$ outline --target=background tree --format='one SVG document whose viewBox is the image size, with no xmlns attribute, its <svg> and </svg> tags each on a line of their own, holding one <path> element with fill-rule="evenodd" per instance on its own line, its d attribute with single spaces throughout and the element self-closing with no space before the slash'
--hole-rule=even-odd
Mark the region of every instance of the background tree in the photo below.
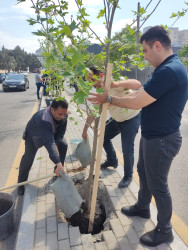
<svg viewBox="0 0 188 250">
<path fill-rule="evenodd" d="M 23 50 L 18 46 L 16 46 L 14 50 L 10 50 L 6 49 L 3 45 L 1 52 L 0 50 L 0 69 L 10 72 L 11 71 L 15 71 L 19 72 L 22 70 L 27 70 L 28 66 L 30 70 L 32 73 L 34 68 L 39 68 L 42 66 L 40 62 L 34 54 L 29 54 Z"/>
<path fill-rule="evenodd" d="M 180 58 L 185 65 L 188 65 L 188 45 L 183 46 L 179 51 L 178 54 L 180 57 Z"/>
</svg>

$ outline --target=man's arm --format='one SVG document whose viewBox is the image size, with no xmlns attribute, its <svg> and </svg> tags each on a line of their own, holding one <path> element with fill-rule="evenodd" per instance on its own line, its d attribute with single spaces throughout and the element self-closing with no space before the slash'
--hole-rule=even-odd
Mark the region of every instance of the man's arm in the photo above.
<svg viewBox="0 0 188 250">
<path fill-rule="evenodd" d="M 44 144 L 49 154 L 49 157 L 54 163 L 57 167 L 55 171 L 56 175 L 59 176 L 60 176 L 59 171 L 60 169 L 64 174 L 65 172 L 64 168 L 60 160 L 59 154 L 53 135 L 51 125 L 49 122 L 45 122 L 43 121 L 41 125 L 42 125 L 42 136 Z"/>
<path fill-rule="evenodd" d="M 82 137 L 83 139 L 87 139 L 87 133 L 88 129 L 94 120 L 96 118 L 93 116 L 88 116 L 86 120 L 86 122 L 82 133 Z"/>
<path fill-rule="evenodd" d="M 111 83 L 111 84 L 110 88 L 114 88 L 123 87 L 129 89 L 133 89 L 131 90 L 136 89 L 138 89 L 142 86 L 140 82 L 138 80 L 134 79 L 129 79 L 127 80 L 114 82 L 113 80 Z"/>
<path fill-rule="evenodd" d="M 111 100 L 111 104 L 117 106 L 125 108 L 133 109 L 137 110 L 149 105 L 150 104 L 156 101 L 156 99 L 151 96 L 145 91 L 143 87 L 137 91 L 130 94 L 126 95 L 122 97 L 112 96 Z M 108 94 L 108 90 L 105 90 L 105 92 L 101 94 L 91 93 L 89 94 L 93 96 L 93 97 L 87 99 L 90 101 L 94 104 L 101 104 L 107 102 Z"/>
<path fill-rule="evenodd" d="M 58 127 L 54 138 L 55 140 L 56 145 L 60 145 L 59 144 L 63 138 L 65 134 L 67 126 L 67 119 L 68 115 L 66 115 L 63 119 L 62 124 L 58 125 L 60 126 Z"/>
</svg>

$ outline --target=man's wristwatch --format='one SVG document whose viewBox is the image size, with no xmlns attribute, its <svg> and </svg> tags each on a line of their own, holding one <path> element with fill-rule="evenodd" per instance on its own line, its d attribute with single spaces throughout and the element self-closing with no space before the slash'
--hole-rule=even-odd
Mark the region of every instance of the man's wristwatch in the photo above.
<svg viewBox="0 0 188 250">
<path fill-rule="evenodd" d="M 111 95 L 107 97 L 107 103 L 111 104 L 112 102 L 112 96 Z"/>
</svg>

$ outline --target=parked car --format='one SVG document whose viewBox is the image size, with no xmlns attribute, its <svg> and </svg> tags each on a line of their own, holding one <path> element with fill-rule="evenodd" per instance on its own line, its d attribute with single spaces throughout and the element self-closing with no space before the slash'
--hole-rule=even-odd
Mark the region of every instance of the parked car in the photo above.
<svg viewBox="0 0 188 250">
<path fill-rule="evenodd" d="M 0 73 L 0 83 L 2 83 L 5 79 L 5 74 L 4 73 Z"/>
<path fill-rule="evenodd" d="M 21 71 L 20 73 L 26 76 L 27 78 L 28 76 L 28 71 Z"/>
<path fill-rule="evenodd" d="M 8 74 L 6 78 L 5 77 L 5 81 L 2 84 L 3 91 L 6 92 L 8 90 L 13 89 L 22 90 L 27 91 L 25 90 L 29 88 L 29 81 L 27 77 L 22 74 Z"/>
</svg>

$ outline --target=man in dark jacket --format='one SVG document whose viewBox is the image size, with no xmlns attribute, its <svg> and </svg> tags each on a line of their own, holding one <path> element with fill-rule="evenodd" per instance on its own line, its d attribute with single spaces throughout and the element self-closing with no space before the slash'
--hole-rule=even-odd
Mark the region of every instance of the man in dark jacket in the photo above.
<svg viewBox="0 0 188 250">
<path fill-rule="evenodd" d="M 67 117 L 68 117 L 67 113 L 68 105 L 67 101 L 63 100 L 58 100 L 60 101 L 53 100 L 51 106 L 43 110 L 37 111 L 29 121 L 26 127 L 24 135 L 25 143 L 25 152 L 21 160 L 19 170 L 18 183 L 26 181 L 28 178 L 29 172 L 31 168 L 37 151 L 40 147 L 45 146 L 49 154 L 50 159 L 53 161 L 56 166 L 55 172 L 59 177 L 59 173 L 60 169 L 64 174 L 64 170 L 63 166 L 67 150 L 67 144 L 64 138 L 65 133 L 67 124 Z M 24 186 L 20 186 L 18 189 L 18 194 L 23 196 L 24 192 Z"/>
</svg>

